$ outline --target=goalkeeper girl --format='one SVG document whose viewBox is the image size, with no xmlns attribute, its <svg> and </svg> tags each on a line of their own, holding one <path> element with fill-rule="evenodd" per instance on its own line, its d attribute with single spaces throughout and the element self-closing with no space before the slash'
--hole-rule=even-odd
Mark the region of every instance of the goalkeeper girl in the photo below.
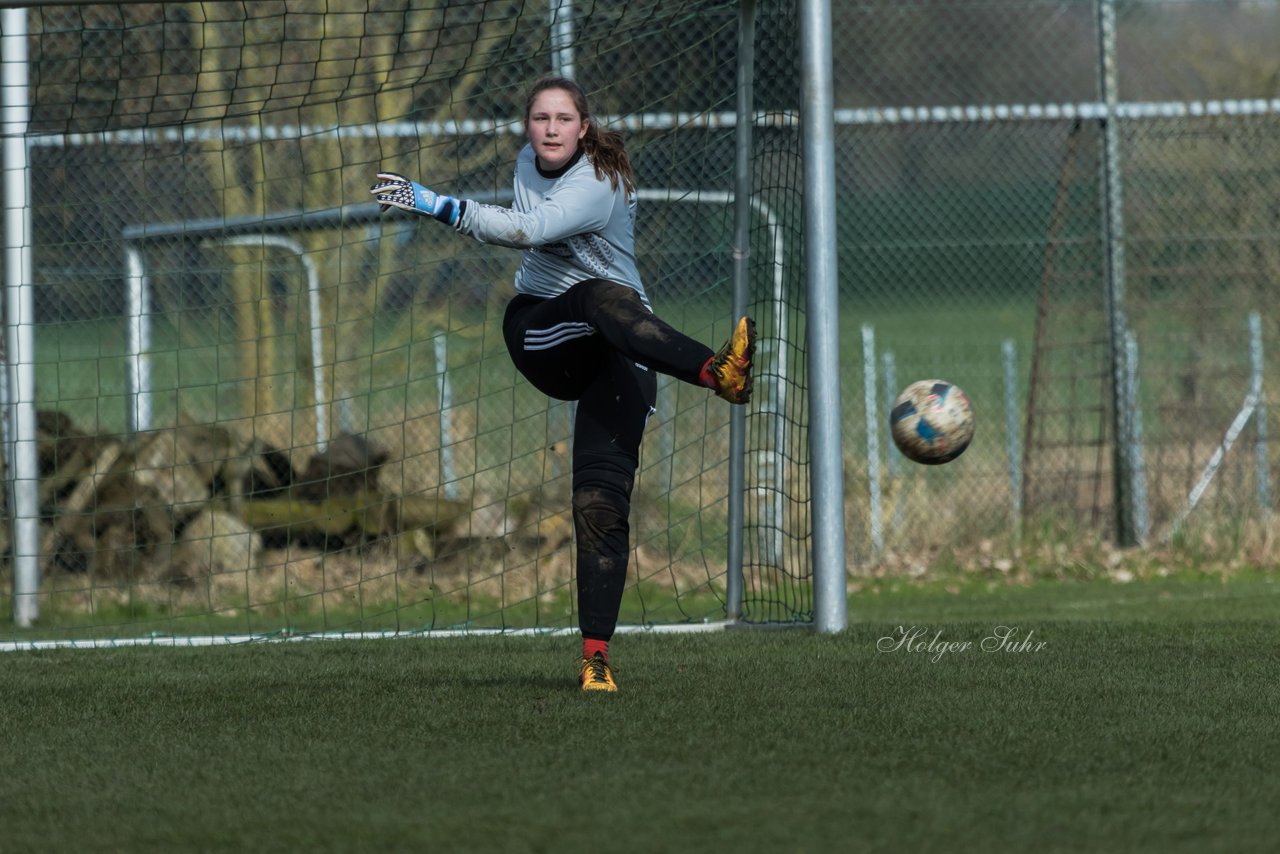
<svg viewBox="0 0 1280 854">
<path fill-rule="evenodd" d="M 513 364 L 536 388 L 554 399 L 578 401 L 572 447 L 572 517 L 577 548 L 576 579 L 583 652 L 579 665 L 579 685 L 585 692 L 618 690 L 607 647 L 616 627 L 628 566 L 630 502 L 642 434 L 656 399 L 656 371 L 708 388 L 732 404 L 745 404 L 750 397 L 755 324 L 747 317 L 740 318 L 729 341 L 717 352 L 673 328 L 653 314 L 636 266 L 633 235 L 636 206 L 636 179 L 621 135 L 597 126 L 582 87 L 566 78 L 546 78 L 534 84 L 526 102 L 525 127 L 528 141 L 515 162 L 513 206 L 505 208 L 436 193 L 399 174 L 379 173 L 371 191 L 379 203 L 434 218 L 482 242 L 523 250 L 502 330 Z"/>
</svg>

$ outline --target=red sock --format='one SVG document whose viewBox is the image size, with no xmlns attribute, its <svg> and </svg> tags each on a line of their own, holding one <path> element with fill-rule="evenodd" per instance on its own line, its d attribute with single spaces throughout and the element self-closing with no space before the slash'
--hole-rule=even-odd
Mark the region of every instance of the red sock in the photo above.
<svg viewBox="0 0 1280 854">
<path fill-rule="evenodd" d="M 714 375 L 711 371 L 711 366 L 714 356 L 711 359 L 710 357 L 700 370 L 699 379 L 700 384 L 708 388 L 716 389 L 717 383 Z"/>
<path fill-rule="evenodd" d="M 583 645 L 583 658 L 591 658 L 598 651 L 607 661 L 608 657 L 608 641 L 584 638 Z"/>
</svg>

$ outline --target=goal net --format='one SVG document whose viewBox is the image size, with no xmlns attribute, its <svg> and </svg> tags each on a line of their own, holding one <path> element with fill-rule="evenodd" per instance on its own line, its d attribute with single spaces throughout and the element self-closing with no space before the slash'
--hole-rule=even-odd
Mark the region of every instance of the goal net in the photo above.
<svg viewBox="0 0 1280 854">
<path fill-rule="evenodd" d="M 6 455 L 10 484 L 27 449 L 38 455 L 38 586 L 28 593 L 36 620 L 10 626 L 13 641 L 260 637 L 290 634 L 573 629 L 576 625 L 569 474 L 572 404 L 549 401 L 514 372 L 499 330 L 519 253 L 479 245 L 425 219 L 379 214 L 367 191 L 378 170 L 396 171 L 458 196 L 506 204 L 529 84 L 551 71 L 578 79 L 602 122 L 625 133 L 641 187 L 636 250 L 656 313 L 713 347 L 731 331 L 735 257 L 747 256 L 746 299 L 761 334 L 755 401 L 745 419 L 745 457 L 730 460 L 730 408 L 705 391 L 663 378 L 644 444 L 632 509 L 632 557 L 621 622 L 634 627 L 723 621 L 738 568 L 730 566 L 729 531 L 743 531 L 741 616 L 750 621 L 806 621 L 812 617 L 803 354 L 798 97 L 792 3 L 762 3 L 755 13 L 748 245 L 735 244 L 740 15 L 738 2 L 587 2 L 583 0 L 290 0 L 286 2 L 59 4 L 5 12 L 5 85 L 25 74 L 30 113 L 22 145 L 29 184 L 31 316 L 7 314 Z M 33 345 L 35 443 L 15 441 L 16 364 Z M 746 488 L 742 519 L 730 515 L 730 464 L 742 464 Z M 7 538 L 26 513 L 9 489 Z M 7 560 L 4 597 L 14 589 L 15 559 Z"/>
</svg>

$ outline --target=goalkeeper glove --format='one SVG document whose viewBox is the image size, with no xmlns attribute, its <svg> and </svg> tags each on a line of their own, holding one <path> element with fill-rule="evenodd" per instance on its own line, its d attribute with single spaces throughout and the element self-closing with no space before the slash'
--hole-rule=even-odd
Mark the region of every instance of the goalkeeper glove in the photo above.
<svg viewBox="0 0 1280 854">
<path fill-rule="evenodd" d="M 456 227 L 460 218 L 461 204 L 457 198 L 436 193 L 402 175 L 391 173 L 377 173 L 378 182 L 372 186 L 370 191 L 381 205 L 381 210 L 385 211 L 391 206 L 434 218 L 440 221 Z"/>
</svg>

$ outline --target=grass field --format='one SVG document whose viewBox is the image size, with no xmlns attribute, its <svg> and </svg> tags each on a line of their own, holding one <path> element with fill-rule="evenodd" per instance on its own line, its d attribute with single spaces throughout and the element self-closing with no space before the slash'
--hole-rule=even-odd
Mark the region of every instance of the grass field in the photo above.
<svg viewBox="0 0 1280 854">
<path fill-rule="evenodd" d="M 1280 656 L 1274 651 L 1280 577 L 1249 573 L 1226 580 L 1203 575 L 1128 584 L 1049 582 L 955 592 L 903 582 L 868 588 L 850 601 L 850 630 L 835 637 L 769 629 L 692 635 L 627 635 L 614 642 L 622 692 L 612 697 L 580 697 L 573 684 L 574 640 L 491 638 L 257 645 L 249 647 L 32 652 L 4 655 L 0 695 L 0 819 L 4 851 L 104 850 L 761 851 L 1271 851 L 1280 826 L 1274 710 L 1280 700 Z M 982 650 L 1000 626 L 1017 627 L 1014 649 Z M 915 644 L 896 644 L 917 628 Z"/>
</svg>

